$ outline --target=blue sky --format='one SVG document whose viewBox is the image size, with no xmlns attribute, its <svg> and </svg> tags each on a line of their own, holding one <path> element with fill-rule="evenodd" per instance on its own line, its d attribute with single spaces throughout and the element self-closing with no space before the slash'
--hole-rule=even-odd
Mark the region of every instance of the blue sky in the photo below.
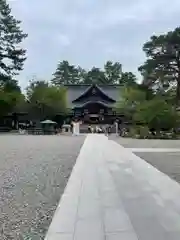
<svg viewBox="0 0 180 240">
<path fill-rule="evenodd" d="M 53 72 L 55 71 L 58 61 L 67 60 L 72 64 L 79 65 L 87 69 L 93 66 L 102 67 L 107 60 L 118 61 L 122 63 L 124 71 L 132 71 L 137 74 L 137 67 L 144 61 L 145 57 L 142 48 L 143 43 L 147 41 L 151 35 L 163 33 L 176 27 L 180 24 L 180 0 L 166 0 L 73 0 L 8 0 L 12 9 L 12 13 L 20 20 L 22 20 L 22 27 L 25 32 L 29 34 L 28 38 L 24 41 L 23 45 L 27 50 L 27 58 L 24 69 L 18 77 L 22 88 L 26 87 L 29 79 L 35 76 L 41 79 L 50 79 Z"/>
</svg>

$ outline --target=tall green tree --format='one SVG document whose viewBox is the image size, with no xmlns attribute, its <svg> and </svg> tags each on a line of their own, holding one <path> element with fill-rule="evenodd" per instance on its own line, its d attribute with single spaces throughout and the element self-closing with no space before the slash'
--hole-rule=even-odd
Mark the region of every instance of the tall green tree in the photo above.
<svg viewBox="0 0 180 240">
<path fill-rule="evenodd" d="M 23 33 L 23 32 L 20 27 L 20 25 L 21 21 L 17 20 L 12 16 L 10 7 L 6 0 L 0 0 L 0 78 L 1 84 L 6 81 L 9 77 L 16 75 L 19 71 L 23 69 L 23 64 L 26 58 L 25 55 L 26 51 L 20 47 L 21 42 L 27 37 L 27 34 Z"/>
<path fill-rule="evenodd" d="M 67 84 L 116 84 L 120 84 L 130 86 L 136 84 L 136 77 L 133 73 L 129 72 L 122 72 L 122 66 L 119 62 L 115 62 L 107 61 L 105 65 L 104 64 L 104 69 L 101 69 L 94 66 L 88 71 L 87 71 L 79 66 L 75 67 L 77 66 L 72 65 L 67 61 L 63 61 L 59 63 L 51 81 L 53 85 L 59 86 Z"/>
<path fill-rule="evenodd" d="M 26 51 L 20 47 L 21 42 L 27 37 L 27 34 L 24 34 L 20 27 L 21 22 L 17 20 L 12 16 L 10 7 L 6 0 L 0 0 L 0 118 L 7 114 L 17 110 L 17 106 L 24 101 L 24 97 L 21 93 L 20 86 L 19 88 L 18 83 L 15 79 L 15 75 L 17 75 L 19 71 L 23 70 L 23 64 L 26 58 L 25 55 Z"/>
<path fill-rule="evenodd" d="M 163 130 L 161 129 L 168 130 L 178 126 L 179 122 L 179 115 L 176 110 L 174 106 L 173 108 L 172 105 L 166 102 L 163 98 L 155 97 L 155 98 L 149 101 L 145 101 L 140 104 L 136 107 L 136 111 L 133 117 L 134 121 L 143 124 L 147 126 L 151 129 L 155 129 L 158 131 Z"/>
<path fill-rule="evenodd" d="M 81 82 L 80 80 L 79 70 L 81 69 L 76 68 L 74 65 L 70 65 L 68 61 L 63 61 L 59 63 L 55 72 L 53 75 L 54 76 L 51 82 L 52 82 L 53 85 L 59 86 L 67 84 L 77 84 Z"/>
<path fill-rule="evenodd" d="M 148 85 L 152 88 L 154 88 L 159 91 L 165 91 L 172 85 L 176 85 L 176 103 L 180 105 L 180 26 L 173 31 L 168 32 L 167 34 L 163 34 L 158 36 L 152 36 L 150 40 L 144 44 L 143 49 L 147 57 L 147 60 L 144 65 L 140 66 L 139 69 L 144 77 L 144 83 Z"/>
<path fill-rule="evenodd" d="M 15 91 L 5 91 L 1 89 L 0 90 L 0 118 L 3 117 L 9 113 L 18 112 L 22 111 L 22 108 L 20 106 L 24 105 L 25 101 L 25 97 L 24 96 L 21 92 Z"/>
<path fill-rule="evenodd" d="M 121 99 L 116 103 L 116 108 L 121 114 L 123 113 L 126 118 L 133 120 L 133 123 L 143 124 L 151 129 L 155 129 L 158 131 L 162 129 L 166 129 L 168 130 L 175 127 L 179 124 L 179 115 L 176 110 L 172 105 L 170 101 L 167 101 L 167 96 L 157 95 L 153 95 L 150 90 L 147 95 L 147 90 L 142 88 L 138 86 L 139 87 L 125 87 L 121 94 Z M 151 92 L 151 98 L 149 97 Z"/>
<path fill-rule="evenodd" d="M 104 73 L 106 80 L 106 84 L 119 84 L 121 83 L 122 71 L 122 65 L 118 62 L 113 63 L 112 61 L 107 61 L 104 66 L 104 72 L 106 73 Z"/>
<path fill-rule="evenodd" d="M 17 92 L 21 93 L 21 89 L 19 85 L 18 86 L 18 81 L 14 79 L 11 79 L 9 76 L 5 81 L 3 80 L 1 84 L 1 89 L 2 89 L 6 92 Z"/>
<path fill-rule="evenodd" d="M 87 76 L 87 71 L 81 67 L 79 66 L 77 67 L 78 75 L 78 84 L 82 84 L 85 83 Z"/>
<path fill-rule="evenodd" d="M 27 98 L 29 103 L 28 105 L 28 109 L 31 115 L 32 116 L 41 119 L 47 118 L 51 118 L 60 113 L 66 113 L 66 89 L 63 87 L 58 87 L 50 85 L 47 82 L 43 81 L 37 81 L 35 82 L 31 82 L 29 87 L 27 89 Z"/>
<path fill-rule="evenodd" d="M 37 92 L 37 89 L 43 89 L 48 88 L 49 84 L 49 83 L 43 80 L 39 80 L 33 79 L 34 80 L 30 80 L 28 87 L 26 89 L 26 93 L 28 101 L 30 101 L 31 100 L 33 95 L 36 90 Z"/>
<path fill-rule="evenodd" d="M 119 98 L 116 104 L 115 105 L 116 111 L 117 111 L 125 116 L 130 119 L 133 119 L 133 116 L 136 111 L 137 107 L 143 103 L 143 102 L 152 100 L 154 97 L 153 91 L 150 91 L 152 90 L 147 88 L 147 87 L 140 84 L 137 84 L 133 85 L 128 85 L 130 86 L 124 85 L 124 88 L 121 89 L 119 93 Z"/>
<path fill-rule="evenodd" d="M 135 75 L 131 72 L 122 72 L 121 78 L 120 80 L 120 84 L 124 85 L 125 86 L 133 86 L 137 85 L 137 79 Z"/>
<path fill-rule="evenodd" d="M 87 84 L 104 84 L 106 83 L 106 79 L 105 78 L 104 73 L 101 69 L 94 67 L 84 75 L 84 83 Z"/>
<path fill-rule="evenodd" d="M 120 113 L 123 109 L 123 111 L 128 113 L 129 109 L 130 111 L 134 109 L 135 109 L 136 106 L 140 104 L 144 101 L 146 100 L 146 92 L 137 88 L 129 87 L 123 87 L 125 88 L 121 90 L 120 95 L 119 102 L 118 100 L 116 105 L 117 109 L 119 109 Z"/>
</svg>

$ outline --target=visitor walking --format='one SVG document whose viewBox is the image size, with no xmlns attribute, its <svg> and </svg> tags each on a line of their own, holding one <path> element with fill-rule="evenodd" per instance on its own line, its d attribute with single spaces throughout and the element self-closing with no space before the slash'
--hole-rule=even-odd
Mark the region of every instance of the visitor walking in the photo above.
<svg viewBox="0 0 180 240">
<path fill-rule="evenodd" d="M 111 133 L 112 127 L 111 125 L 108 125 L 108 135 L 112 134 Z"/>
</svg>

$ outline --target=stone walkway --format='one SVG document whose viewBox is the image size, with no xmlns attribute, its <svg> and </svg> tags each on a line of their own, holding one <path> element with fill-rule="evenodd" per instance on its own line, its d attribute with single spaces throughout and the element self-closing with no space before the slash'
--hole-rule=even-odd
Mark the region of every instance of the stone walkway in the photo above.
<svg viewBox="0 0 180 240">
<path fill-rule="evenodd" d="M 159 153 L 158 152 L 162 153 L 160 152 L 164 153 L 163 152 L 165 153 L 168 152 L 166 153 L 170 152 L 173 153 L 171 152 L 177 153 L 175 152 L 180 152 L 180 149 L 178 148 L 127 148 L 133 152 L 147 152 L 152 153 L 150 152 L 154 153 L 152 152 L 157 153 L 155 152 Z"/>
<path fill-rule="evenodd" d="M 95 135 L 88 135 L 82 148 L 64 193 L 58 206 L 46 237 L 45 240 L 143 240 L 180 240 L 180 185 L 156 169 L 134 154 L 128 149 L 126 149 L 102 135 Z"/>
</svg>

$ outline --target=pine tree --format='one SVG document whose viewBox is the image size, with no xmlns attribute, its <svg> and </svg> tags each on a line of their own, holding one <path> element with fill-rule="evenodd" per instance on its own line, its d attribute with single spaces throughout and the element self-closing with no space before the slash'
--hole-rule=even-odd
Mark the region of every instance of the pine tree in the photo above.
<svg viewBox="0 0 180 240">
<path fill-rule="evenodd" d="M 23 33 L 23 32 L 20 27 L 21 21 L 17 20 L 12 16 L 11 11 L 9 4 L 7 4 L 6 0 L 0 0 L 0 80 L 1 84 L 6 82 L 10 79 L 13 79 L 13 76 L 17 75 L 19 71 L 23 70 L 23 64 L 26 58 L 25 56 L 26 50 L 22 49 L 20 45 L 23 40 L 27 37 L 27 34 Z"/>
</svg>

